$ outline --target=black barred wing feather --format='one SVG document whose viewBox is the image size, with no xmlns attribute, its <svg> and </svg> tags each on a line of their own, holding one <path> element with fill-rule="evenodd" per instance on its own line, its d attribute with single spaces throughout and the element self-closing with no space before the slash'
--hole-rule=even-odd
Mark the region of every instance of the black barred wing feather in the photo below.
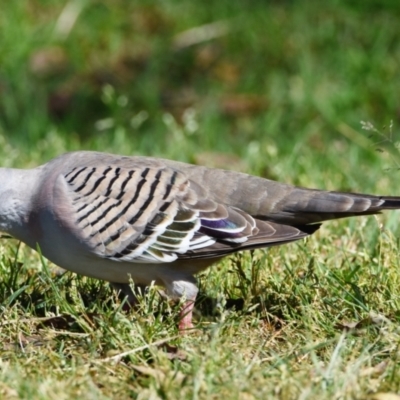
<svg viewBox="0 0 400 400">
<path fill-rule="evenodd" d="M 194 252 L 190 251 L 179 257 L 192 259 L 207 258 L 216 258 L 241 250 L 247 250 L 264 247 L 268 247 L 292 242 L 304 238 L 313 233 L 320 227 L 320 224 L 305 225 L 299 226 L 293 226 L 255 219 L 256 225 L 252 235 L 246 238 L 246 240 L 239 243 L 235 243 L 231 241 L 222 240 L 218 240 L 213 244 L 205 248 L 200 248 Z"/>
<path fill-rule="evenodd" d="M 219 204 L 205 197 L 204 191 L 193 182 L 187 180 L 184 174 L 169 168 L 134 167 L 133 169 L 107 165 L 103 166 L 77 167 L 63 175 L 67 188 L 67 194 L 74 213 L 72 217 L 79 239 L 87 244 L 93 253 L 99 256 L 120 261 L 158 263 L 169 262 L 195 254 L 201 249 L 210 248 L 220 241 L 233 248 L 247 241 L 249 237 L 258 233 L 258 229 L 253 218 L 241 210 Z"/>
</svg>

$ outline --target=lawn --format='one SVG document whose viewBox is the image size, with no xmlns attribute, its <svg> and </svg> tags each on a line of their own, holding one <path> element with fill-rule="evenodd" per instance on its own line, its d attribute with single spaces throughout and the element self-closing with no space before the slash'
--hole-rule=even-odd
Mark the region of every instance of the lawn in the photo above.
<svg viewBox="0 0 400 400">
<path fill-rule="evenodd" d="M 400 195 L 396 184 L 399 175 L 400 101 L 400 6 L 396 0 L 344 1 L 212 1 L 25 0 L 8 2 L 0 14 L 0 165 L 7 167 L 34 167 L 65 151 L 88 149 L 128 155 L 148 155 L 245 172 L 301 186 L 386 195 Z M 400 329 L 399 212 L 388 212 L 382 215 L 327 222 L 314 236 L 290 245 L 232 255 L 198 276 L 200 294 L 196 307 L 194 332 L 180 336 L 176 327 L 178 307 L 162 300 L 156 286 L 141 296 L 139 310 L 124 312 L 123 302 L 106 283 L 64 272 L 16 240 L 3 236 L 0 245 L 0 398 L 9 399 L 290 399 L 400 399 Z"/>
</svg>

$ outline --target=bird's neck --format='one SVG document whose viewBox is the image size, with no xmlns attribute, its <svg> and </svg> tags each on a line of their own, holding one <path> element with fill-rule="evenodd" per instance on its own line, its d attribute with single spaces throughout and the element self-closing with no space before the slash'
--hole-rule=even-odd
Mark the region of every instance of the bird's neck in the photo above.
<svg viewBox="0 0 400 400">
<path fill-rule="evenodd" d="M 35 205 L 35 198 L 39 190 L 40 168 L 28 170 L 4 168 L 0 168 L 0 231 L 8 233 L 13 236 L 24 241 L 26 234 L 27 222 Z"/>
</svg>

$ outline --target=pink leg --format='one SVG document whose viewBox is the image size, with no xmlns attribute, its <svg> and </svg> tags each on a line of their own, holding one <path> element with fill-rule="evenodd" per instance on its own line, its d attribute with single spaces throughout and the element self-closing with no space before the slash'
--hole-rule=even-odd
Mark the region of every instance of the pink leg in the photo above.
<svg viewBox="0 0 400 400">
<path fill-rule="evenodd" d="M 182 272 L 173 274 L 171 272 L 163 278 L 163 282 L 169 296 L 173 299 L 178 300 L 185 299 L 180 309 L 178 329 L 180 333 L 184 333 L 194 328 L 192 321 L 193 310 L 198 291 L 195 278 L 192 276 L 182 275 Z"/>
<path fill-rule="evenodd" d="M 190 329 L 193 329 L 192 317 L 194 305 L 195 304 L 194 300 L 186 300 L 184 304 L 183 304 L 179 314 L 180 318 L 178 328 L 181 334 L 182 333 L 186 333 L 184 332 Z"/>
</svg>

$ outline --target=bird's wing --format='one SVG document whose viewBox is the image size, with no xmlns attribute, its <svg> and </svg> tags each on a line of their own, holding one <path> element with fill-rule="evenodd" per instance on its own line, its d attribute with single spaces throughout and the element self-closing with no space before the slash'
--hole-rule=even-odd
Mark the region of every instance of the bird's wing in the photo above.
<svg viewBox="0 0 400 400">
<path fill-rule="evenodd" d="M 101 257 L 119 261 L 156 263 L 171 262 L 178 259 L 217 257 L 241 249 L 269 246 L 299 239 L 313 232 L 318 227 L 296 227 L 258 220 L 240 209 L 219 203 L 209 198 L 206 194 L 210 192 L 210 187 L 206 190 L 179 171 L 159 164 L 141 166 L 133 163 L 132 167 L 100 162 L 94 165 L 73 166 L 59 175 L 56 181 L 57 190 L 63 193 L 64 200 L 72 211 L 68 215 L 58 212 L 60 219 L 68 220 L 68 225 L 73 227 L 74 235 L 89 248 L 91 253 Z M 224 182 L 214 182 L 216 186 Z"/>
</svg>

